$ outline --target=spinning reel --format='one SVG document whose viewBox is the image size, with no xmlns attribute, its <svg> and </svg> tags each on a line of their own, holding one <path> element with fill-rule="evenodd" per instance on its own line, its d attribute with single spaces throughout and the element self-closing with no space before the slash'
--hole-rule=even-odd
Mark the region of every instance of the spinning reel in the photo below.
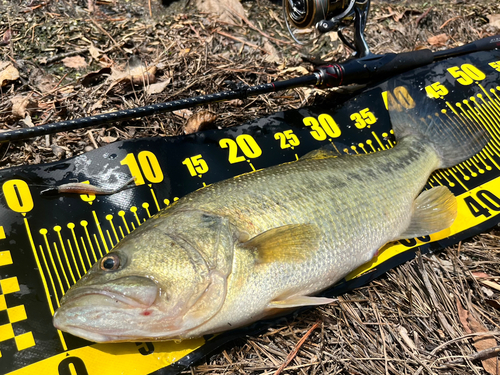
<svg viewBox="0 0 500 375">
<path fill-rule="evenodd" d="M 297 36 L 314 27 L 319 34 L 324 34 L 330 31 L 337 31 L 342 42 L 355 51 L 355 57 L 364 57 L 370 54 L 369 48 L 364 37 L 364 31 L 369 10 L 370 0 L 283 0 L 283 11 L 288 30 L 295 41 L 300 44 L 304 44 Z M 341 31 L 352 24 L 354 22 L 354 39 L 351 43 Z"/>
</svg>

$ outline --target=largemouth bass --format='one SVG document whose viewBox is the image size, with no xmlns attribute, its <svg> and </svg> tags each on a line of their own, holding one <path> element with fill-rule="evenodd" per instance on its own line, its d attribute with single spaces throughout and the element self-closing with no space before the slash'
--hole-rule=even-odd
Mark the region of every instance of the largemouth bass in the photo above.
<svg viewBox="0 0 500 375">
<path fill-rule="evenodd" d="M 451 114 L 433 113 L 434 106 L 423 106 L 423 111 L 391 111 L 391 119 L 398 143 L 394 148 L 368 155 L 339 155 L 323 150 L 313 152 L 296 161 L 257 171 L 214 184 L 185 196 L 147 221 L 124 239 L 67 292 L 54 316 L 54 327 L 95 342 L 144 341 L 193 338 L 242 326 L 292 308 L 330 303 L 332 299 L 314 296 L 373 258 L 381 247 L 390 241 L 427 235 L 448 228 L 456 217 L 457 207 L 454 195 L 443 186 L 421 192 L 431 173 L 436 169 L 454 166 L 479 152 L 489 137 L 476 123 L 465 122 Z"/>
</svg>

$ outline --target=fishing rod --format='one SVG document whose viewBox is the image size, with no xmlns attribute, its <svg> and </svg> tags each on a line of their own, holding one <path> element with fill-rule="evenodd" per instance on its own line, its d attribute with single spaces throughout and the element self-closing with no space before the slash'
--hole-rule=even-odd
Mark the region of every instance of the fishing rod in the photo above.
<svg viewBox="0 0 500 375">
<path fill-rule="evenodd" d="M 13 130 L 0 133 L 0 142 L 15 141 L 48 134 L 102 125 L 167 112 L 223 101 L 235 99 L 244 99 L 250 97 L 299 87 L 312 86 L 319 88 L 334 87 L 351 84 L 365 84 L 374 80 L 378 80 L 444 59 L 451 57 L 475 52 L 492 50 L 500 47 L 500 35 L 495 35 L 455 48 L 443 51 L 433 52 L 426 49 L 396 54 L 390 53 L 379 55 L 369 54 L 364 57 L 350 60 L 346 62 L 317 67 L 312 74 L 291 79 L 253 86 L 244 86 L 232 90 L 182 99 L 91 116 L 32 127 Z"/>
</svg>

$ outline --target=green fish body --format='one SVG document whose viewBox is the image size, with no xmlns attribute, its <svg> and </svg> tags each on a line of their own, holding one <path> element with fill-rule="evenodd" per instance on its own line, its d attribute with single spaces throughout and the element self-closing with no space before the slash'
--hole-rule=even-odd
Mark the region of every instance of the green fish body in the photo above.
<svg viewBox="0 0 500 375">
<path fill-rule="evenodd" d="M 432 172 L 439 168 L 452 166 L 474 155 L 484 146 L 488 138 L 478 126 L 457 121 L 451 122 L 433 114 L 414 117 L 403 112 L 390 113 L 398 143 L 393 149 L 367 155 L 338 155 L 321 149 L 296 161 L 257 171 L 214 184 L 185 196 L 153 217 L 122 241 L 69 290 L 54 317 L 55 327 L 90 340 L 100 342 L 163 340 L 191 338 L 239 327 L 292 308 L 330 303 L 332 299 L 314 296 L 374 257 L 379 249 L 388 242 L 430 234 L 448 228 L 456 217 L 456 199 L 445 186 L 421 192 Z"/>
</svg>

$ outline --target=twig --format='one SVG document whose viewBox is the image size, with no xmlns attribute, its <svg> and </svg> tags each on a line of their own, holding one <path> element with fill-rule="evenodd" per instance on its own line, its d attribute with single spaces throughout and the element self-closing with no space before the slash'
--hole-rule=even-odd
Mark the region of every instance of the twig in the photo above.
<svg viewBox="0 0 500 375">
<path fill-rule="evenodd" d="M 268 52 L 264 49 L 256 45 L 238 38 L 226 33 L 219 30 L 217 30 L 217 33 L 228 38 L 232 39 L 241 43 L 246 44 L 253 48 L 258 49 L 267 54 Z"/>
<path fill-rule="evenodd" d="M 304 335 L 299 341 L 293 351 L 289 354 L 285 360 L 285 361 L 278 369 L 274 374 L 275 375 L 279 375 L 293 359 L 297 354 L 301 347 L 314 330 L 319 326 L 320 322 L 316 322 Z"/>
<path fill-rule="evenodd" d="M 500 336 L 500 331 L 492 331 L 488 332 L 483 332 L 473 333 L 461 336 L 448 341 L 440 345 L 433 350 L 429 355 L 433 356 L 438 352 L 450 344 L 459 341 L 473 337 L 479 336 L 484 338 L 487 337 L 491 337 Z"/>
</svg>

